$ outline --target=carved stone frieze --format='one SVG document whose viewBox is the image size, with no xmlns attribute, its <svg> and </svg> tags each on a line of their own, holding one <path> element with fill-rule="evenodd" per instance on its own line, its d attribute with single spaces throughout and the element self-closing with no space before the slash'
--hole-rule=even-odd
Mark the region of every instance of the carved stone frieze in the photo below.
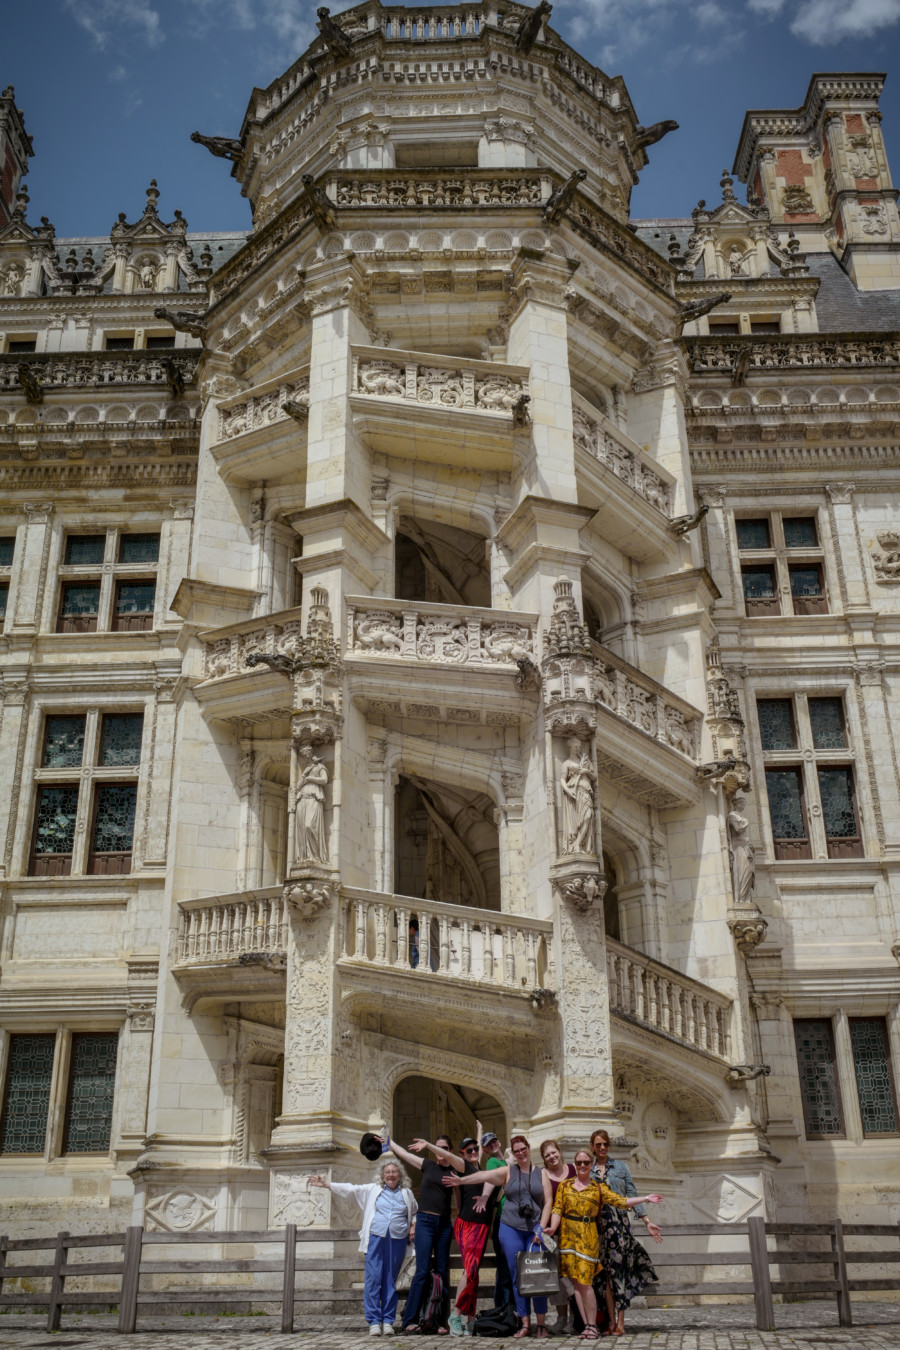
<svg viewBox="0 0 900 1350">
<path fill-rule="evenodd" d="M 765 940 L 768 923 L 757 910 L 756 914 L 728 919 L 728 925 L 739 951 L 745 956 L 753 954 L 757 946 Z"/>
<path fill-rule="evenodd" d="M 584 408 L 573 404 L 573 438 L 576 444 L 609 468 L 648 502 L 670 518 L 672 513 L 672 488 L 654 469 L 631 450 L 609 425 L 597 418 L 592 418 Z"/>
<path fill-rule="evenodd" d="M 515 666 L 519 660 L 533 655 L 535 647 L 534 622 L 531 616 L 489 617 L 484 613 L 466 614 L 459 610 L 441 614 L 439 605 L 413 606 L 395 601 L 371 607 L 348 603 L 347 653 L 361 655 L 399 657 L 446 665 Z"/>
<path fill-rule="evenodd" d="M 218 429 L 218 441 L 226 441 L 284 420 L 294 414 L 285 410 L 285 404 L 289 403 L 308 410 L 309 402 L 309 376 L 301 376 L 293 380 L 268 389 L 262 394 L 250 394 L 239 402 L 229 401 L 226 406 L 220 407 Z"/>
</svg>

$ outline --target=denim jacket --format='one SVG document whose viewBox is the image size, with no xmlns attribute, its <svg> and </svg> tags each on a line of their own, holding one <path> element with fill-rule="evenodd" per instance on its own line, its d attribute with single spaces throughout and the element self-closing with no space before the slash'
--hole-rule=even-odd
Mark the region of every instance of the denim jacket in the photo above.
<svg viewBox="0 0 900 1350">
<path fill-rule="evenodd" d="M 606 1166 L 606 1173 L 603 1179 L 608 1188 L 627 1198 L 635 1197 L 638 1193 L 628 1166 L 623 1160 L 608 1159 Z M 644 1205 L 638 1205 L 629 1212 L 633 1215 L 640 1218 L 646 1217 L 647 1211 Z M 591 1171 L 591 1179 L 599 1181 L 601 1177 L 599 1165 L 594 1161 Z"/>
</svg>

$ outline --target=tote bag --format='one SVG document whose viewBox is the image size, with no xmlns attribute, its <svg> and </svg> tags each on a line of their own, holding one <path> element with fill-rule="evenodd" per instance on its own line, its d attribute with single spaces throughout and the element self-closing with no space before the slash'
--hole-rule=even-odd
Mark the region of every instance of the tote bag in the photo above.
<svg viewBox="0 0 900 1350">
<path fill-rule="evenodd" d="M 554 1294 L 559 1292 L 559 1281 L 557 1256 L 540 1248 L 532 1248 L 518 1253 L 516 1265 L 518 1291 L 524 1297 L 530 1297 Z"/>
</svg>

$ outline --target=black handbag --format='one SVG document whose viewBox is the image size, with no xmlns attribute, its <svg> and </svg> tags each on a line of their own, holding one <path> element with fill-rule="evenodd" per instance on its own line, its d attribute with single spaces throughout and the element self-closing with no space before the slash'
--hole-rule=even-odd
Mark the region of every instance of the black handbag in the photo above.
<svg viewBox="0 0 900 1350">
<path fill-rule="evenodd" d="M 486 1309 L 476 1315 L 472 1333 L 475 1336 L 497 1338 L 513 1336 L 518 1328 L 518 1320 L 514 1304 L 509 1303 L 501 1307 Z"/>
</svg>

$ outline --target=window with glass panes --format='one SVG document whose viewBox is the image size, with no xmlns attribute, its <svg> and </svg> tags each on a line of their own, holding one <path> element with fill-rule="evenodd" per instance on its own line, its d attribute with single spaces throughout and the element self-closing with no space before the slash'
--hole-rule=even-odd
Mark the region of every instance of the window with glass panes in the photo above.
<svg viewBox="0 0 900 1350">
<path fill-rule="evenodd" d="M 796 615 L 824 614 L 828 610 L 825 584 L 824 563 L 816 514 L 796 516 L 776 511 L 763 516 L 735 516 L 735 526 L 745 610 L 748 617 L 792 613 Z"/>
<path fill-rule="evenodd" d="M 65 1154 L 106 1153 L 110 1147 L 118 1040 L 118 1032 L 71 1032 L 64 1030 L 59 1037 L 56 1033 L 12 1034 L 10 1040 L 0 1117 L 0 1154 Z M 54 1079 L 56 1059 L 61 1053 L 63 1065 L 68 1060 L 68 1075 Z M 64 1122 L 54 1127 L 55 1138 L 49 1138 L 53 1120 Z"/>
<path fill-rule="evenodd" d="M 1 630 L 7 613 L 10 579 L 14 553 L 15 541 L 15 535 L 0 536 L 0 628 Z"/>
<path fill-rule="evenodd" d="M 123 532 L 114 529 L 93 533 L 71 533 L 66 536 L 60 573 L 60 593 L 57 617 L 57 632 L 82 633 L 100 631 L 144 631 L 152 628 L 156 596 L 156 575 L 159 557 L 159 532 Z"/>
<path fill-rule="evenodd" d="M 884 1017 L 854 1017 L 849 1019 L 849 1030 L 863 1134 L 867 1137 L 897 1135 L 900 1130 L 887 1027 Z"/>
<path fill-rule="evenodd" d="M 794 1031 L 805 1128 L 807 1138 L 845 1137 L 845 1133 L 842 1104 L 838 1080 L 833 1029 L 830 1019 L 816 1019 L 794 1020 Z"/>
<path fill-rule="evenodd" d="M 757 697 L 756 706 L 760 740 L 764 756 L 766 786 L 775 857 L 780 860 L 808 859 L 814 857 L 851 858 L 864 856 L 856 792 L 855 761 L 848 742 L 843 698 L 839 695 L 795 695 L 778 697 Z"/>
<path fill-rule="evenodd" d="M 136 774 L 140 761 L 144 714 L 138 712 L 98 713 L 93 710 L 80 714 L 47 714 L 44 721 L 41 762 L 37 771 L 34 816 L 29 873 L 36 876 L 62 876 L 74 874 L 121 875 L 131 871 L 137 794 Z"/>
</svg>

